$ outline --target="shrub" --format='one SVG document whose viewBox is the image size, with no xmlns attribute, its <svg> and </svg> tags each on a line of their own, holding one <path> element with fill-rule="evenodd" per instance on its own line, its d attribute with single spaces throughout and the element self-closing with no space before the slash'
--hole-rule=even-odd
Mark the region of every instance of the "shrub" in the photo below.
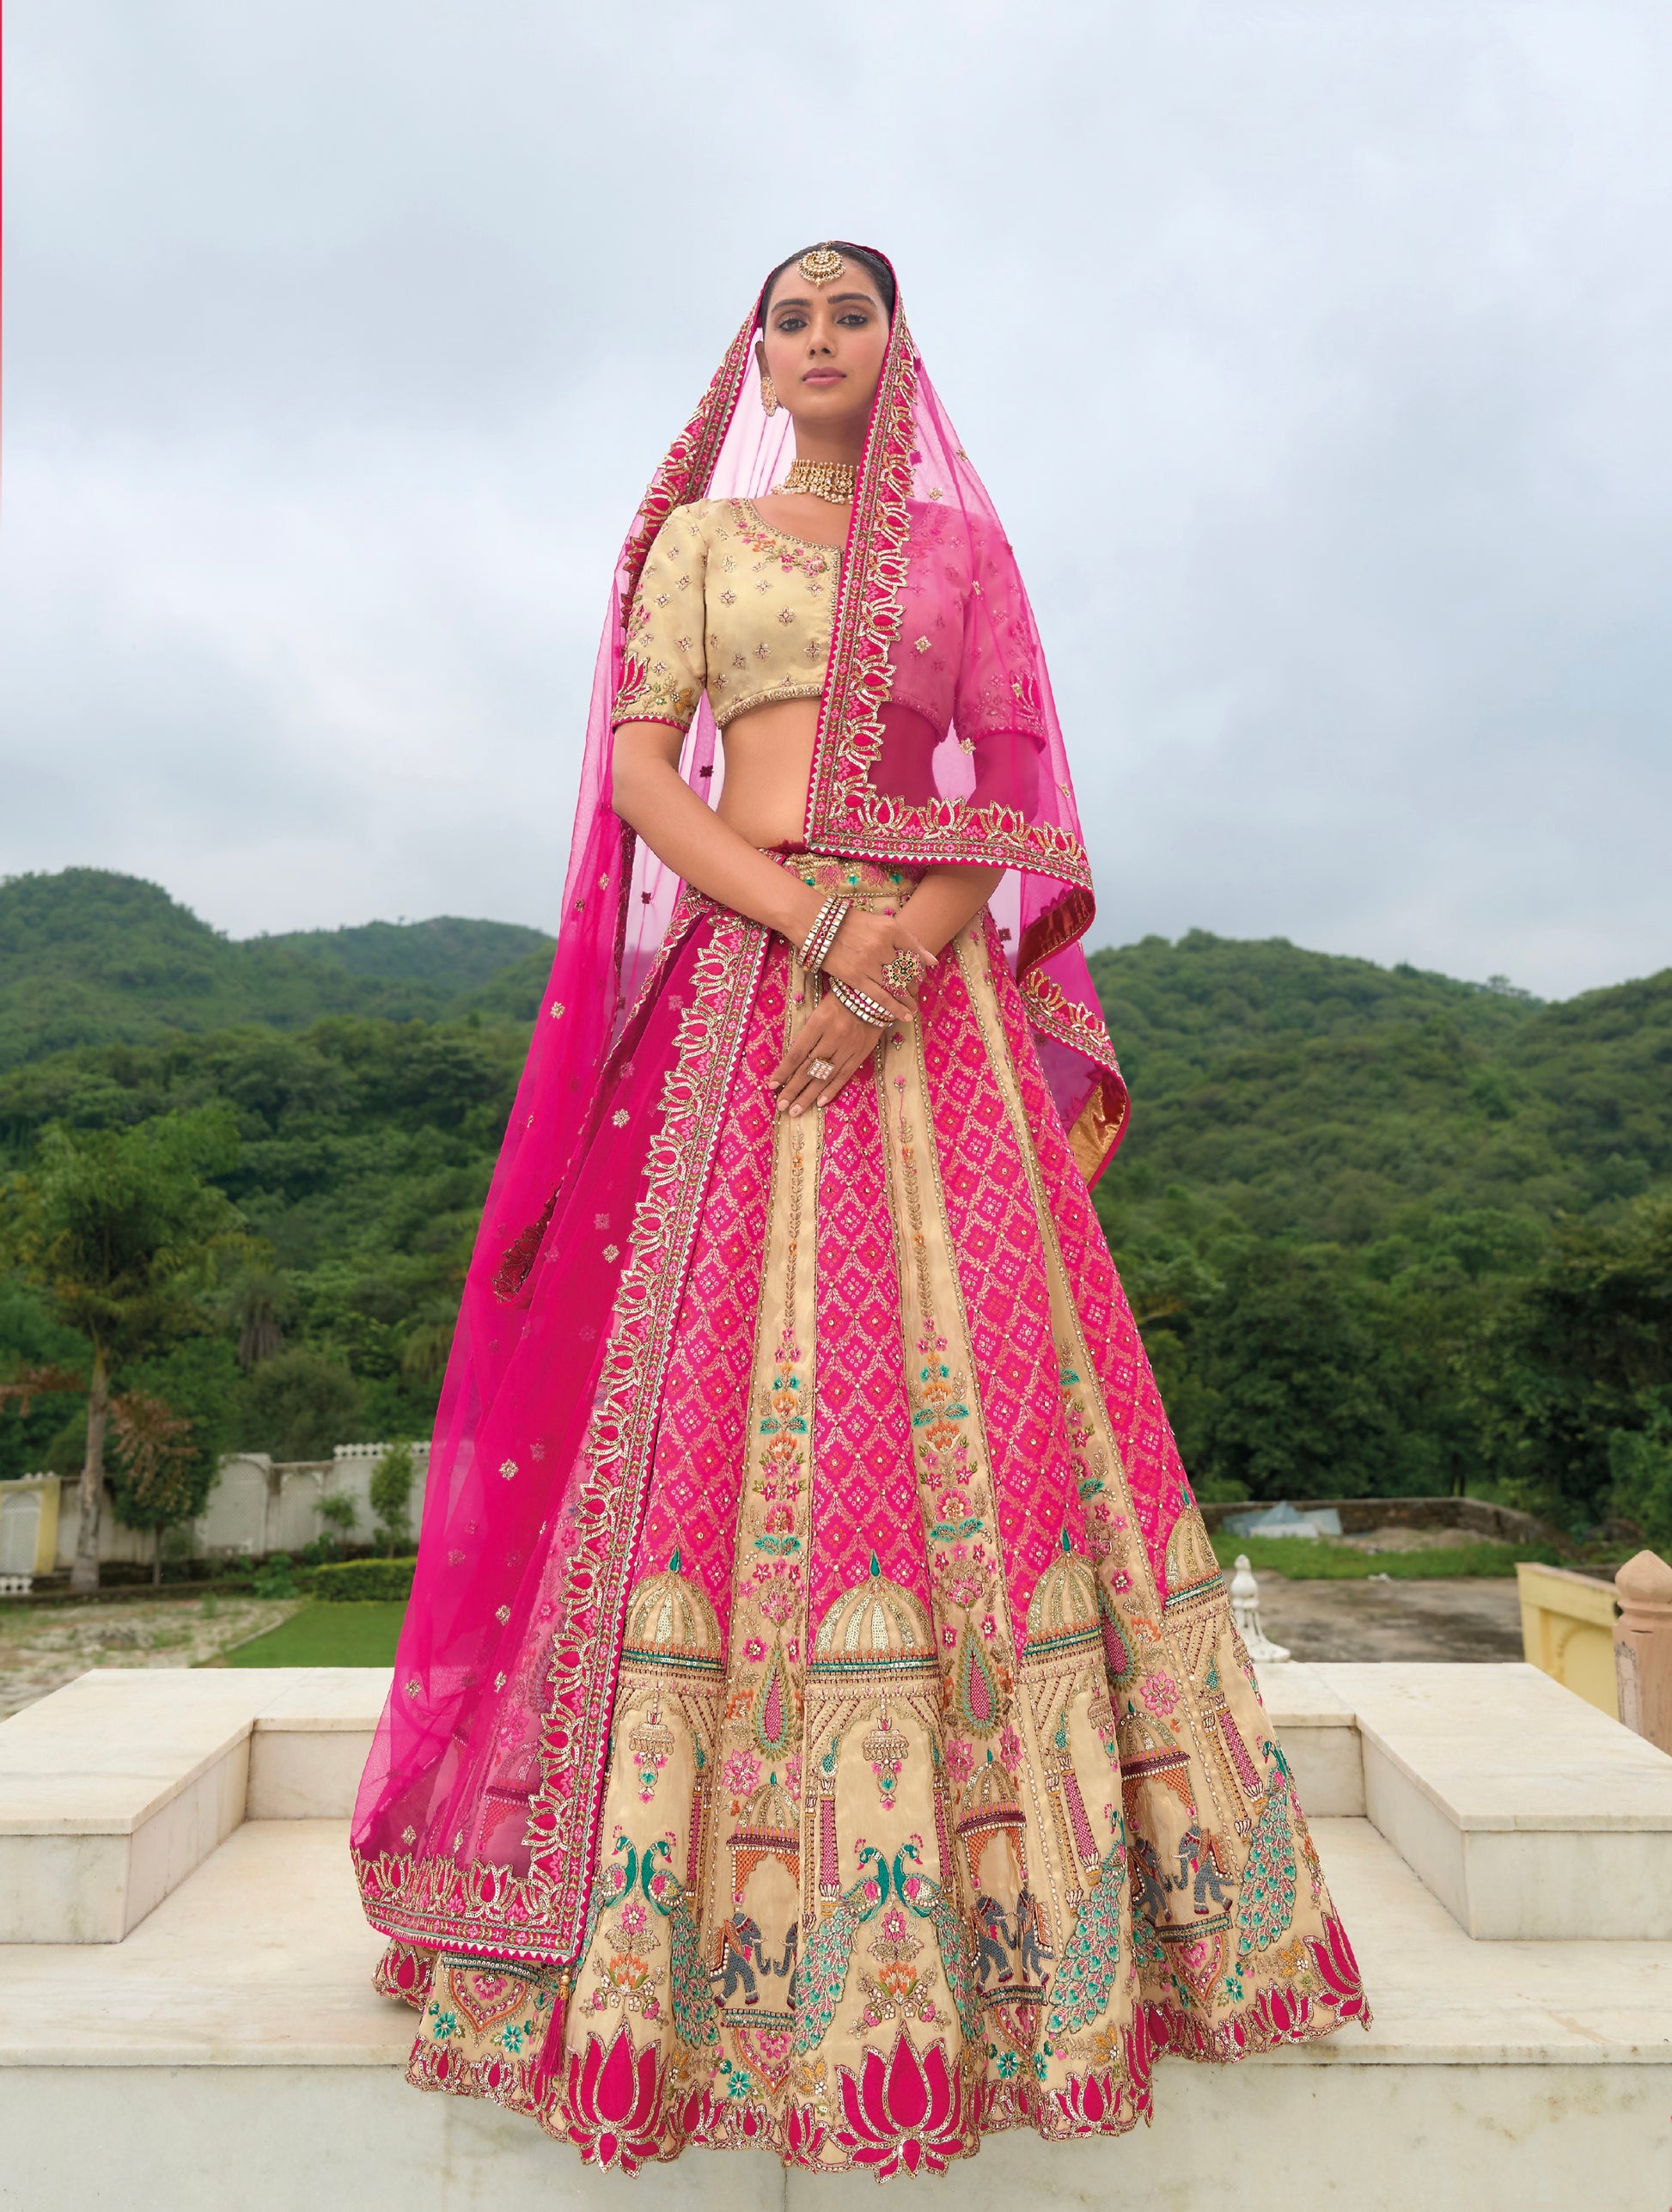
<svg viewBox="0 0 1672 2212">
<path fill-rule="evenodd" d="M 1663 1547 L 1672 1542 L 1672 1393 L 1663 1386 L 1660 1390 L 1639 1392 L 1637 1402 L 1644 1417 L 1641 1427 L 1614 1429 L 1608 1438 L 1608 1455 L 1613 1482 L 1610 1502 L 1613 1513 L 1638 1527 L 1651 1543 Z"/>
<path fill-rule="evenodd" d="M 253 1586 L 256 1596 L 265 1598 L 287 1598 L 298 1595 L 298 1586 L 292 1560 L 288 1554 L 270 1555 L 257 1569 L 253 1578 Z"/>
<path fill-rule="evenodd" d="M 301 1579 L 307 1593 L 314 1599 L 327 1602 L 381 1601 L 406 1602 L 411 1596 L 415 1560 L 410 1557 L 397 1559 L 363 1559 L 327 1565 L 308 1570 Z"/>
<path fill-rule="evenodd" d="M 346 1537 L 354 1531 L 357 1518 L 357 1508 L 352 1497 L 343 1492 L 332 1492 L 321 1496 L 317 1509 L 320 1520 L 336 1532 L 339 1539 Z"/>
</svg>

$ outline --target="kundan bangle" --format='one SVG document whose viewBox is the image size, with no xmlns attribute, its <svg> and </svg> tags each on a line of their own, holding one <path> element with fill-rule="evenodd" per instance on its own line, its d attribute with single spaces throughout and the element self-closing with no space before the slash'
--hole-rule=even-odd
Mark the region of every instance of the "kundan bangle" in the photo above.
<svg viewBox="0 0 1672 2212">
<path fill-rule="evenodd" d="M 863 988 L 850 986 L 836 977 L 827 978 L 832 994 L 846 1011 L 870 1026 L 886 1028 L 894 1017 L 888 1009 Z"/>
<path fill-rule="evenodd" d="M 800 963 L 809 973 L 818 972 L 828 955 L 843 921 L 851 909 L 851 901 L 832 896 L 824 901 L 796 954 Z"/>
</svg>

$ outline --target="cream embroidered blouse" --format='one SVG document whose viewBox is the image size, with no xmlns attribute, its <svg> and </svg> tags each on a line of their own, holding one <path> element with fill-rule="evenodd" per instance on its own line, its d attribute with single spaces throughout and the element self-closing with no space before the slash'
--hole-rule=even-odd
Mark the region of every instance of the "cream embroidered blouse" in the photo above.
<svg viewBox="0 0 1672 2212">
<path fill-rule="evenodd" d="M 613 723 L 646 719 L 686 730 L 705 689 L 719 728 L 748 708 L 782 700 L 820 697 L 827 672 L 840 552 L 769 528 L 748 500 L 698 501 L 672 511 L 648 553 L 626 626 L 625 675 L 613 709 Z"/>
</svg>

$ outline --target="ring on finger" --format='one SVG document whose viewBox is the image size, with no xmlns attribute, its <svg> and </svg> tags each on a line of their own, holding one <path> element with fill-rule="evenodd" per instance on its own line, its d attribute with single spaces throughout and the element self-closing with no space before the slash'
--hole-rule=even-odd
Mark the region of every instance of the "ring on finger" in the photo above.
<svg viewBox="0 0 1672 2212">
<path fill-rule="evenodd" d="M 901 947 L 896 950 L 882 969 L 882 980 L 890 990 L 899 995 L 906 995 L 917 987 L 921 979 L 922 964 L 918 956 L 909 949 Z"/>
<path fill-rule="evenodd" d="M 825 1059 L 812 1059 L 807 1064 L 807 1073 L 821 1083 L 827 1081 L 836 1073 L 835 1064 Z"/>
</svg>

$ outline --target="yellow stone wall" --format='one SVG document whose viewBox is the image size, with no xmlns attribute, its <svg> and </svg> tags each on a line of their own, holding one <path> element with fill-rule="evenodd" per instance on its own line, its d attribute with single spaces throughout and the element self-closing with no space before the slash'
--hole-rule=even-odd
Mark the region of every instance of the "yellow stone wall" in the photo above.
<svg viewBox="0 0 1672 2212">
<path fill-rule="evenodd" d="M 1611 1585 L 1590 1576 L 1543 1565 L 1521 1563 L 1516 1566 L 1524 1654 L 1527 1660 L 1613 1718 L 1619 1718 L 1612 1629 L 1618 1609 Z"/>
</svg>

